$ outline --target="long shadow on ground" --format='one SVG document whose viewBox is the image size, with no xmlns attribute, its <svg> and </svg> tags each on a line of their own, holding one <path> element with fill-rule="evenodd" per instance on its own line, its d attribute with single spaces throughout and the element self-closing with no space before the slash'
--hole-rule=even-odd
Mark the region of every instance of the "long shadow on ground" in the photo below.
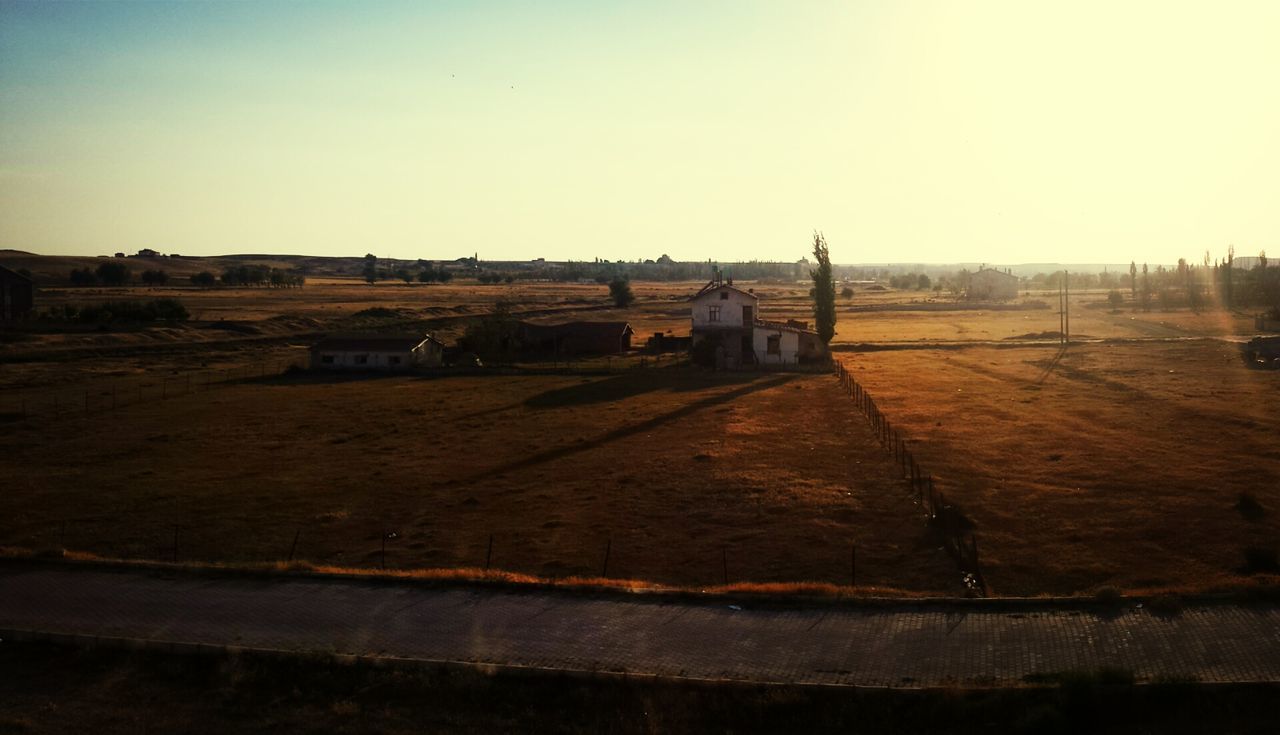
<svg viewBox="0 0 1280 735">
<path fill-rule="evenodd" d="M 640 433 L 647 432 L 707 408 L 735 400 L 751 393 L 784 385 L 792 380 L 793 376 L 785 375 L 766 380 L 753 378 L 745 385 L 736 389 L 715 394 L 647 420 L 610 431 L 594 439 L 567 446 L 543 451 L 521 459 L 508 462 L 477 472 L 458 481 L 464 483 L 473 482 L 483 478 L 548 462 L 600 447 L 615 441 Z M 704 383 L 696 387 L 706 387 Z"/>
</svg>

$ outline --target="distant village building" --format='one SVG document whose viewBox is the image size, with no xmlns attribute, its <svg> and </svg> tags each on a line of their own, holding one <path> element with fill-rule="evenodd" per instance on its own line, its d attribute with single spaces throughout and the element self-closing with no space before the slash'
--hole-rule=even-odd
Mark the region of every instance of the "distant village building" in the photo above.
<svg viewBox="0 0 1280 735">
<path fill-rule="evenodd" d="M 692 349 L 695 355 L 704 355 L 704 362 L 713 363 L 716 367 L 733 368 L 755 365 L 784 365 L 819 359 L 827 354 L 826 346 L 807 323 L 791 320 L 780 322 L 761 320 L 758 314 L 758 298 L 754 293 L 734 287 L 731 282 L 725 283 L 717 276 L 691 299 L 692 323 Z"/>
<path fill-rule="evenodd" d="M 399 371 L 422 366 L 439 366 L 442 362 L 444 344 L 431 335 L 338 335 L 326 337 L 311 347 L 311 368 L 319 370 L 366 370 Z"/>
<path fill-rule="evenodd" d="M 28 318 L 34 306 L 34 283 L 30 278 L 0 265 L 0 321 L 11 321 Z"/>
<path fill-rule="evenodd" d="M 591 322 L 583 321 L 558 324 L 537 324 L 522 322 L 517 326 L 516 335 L 523 351 L 550 355 L 593 354 L 611 355 L 630 351 L 634 331 L 628 322 Z"/>
<path fill-rule="evenodd" d="M 1017 298 L 1019 279 L 1009 272 L 988 268 L 983 268 L 970 276 L 969 285 L 967 292 L 968 298 L 976 300 L 1003 300 Z"/>
</svg>

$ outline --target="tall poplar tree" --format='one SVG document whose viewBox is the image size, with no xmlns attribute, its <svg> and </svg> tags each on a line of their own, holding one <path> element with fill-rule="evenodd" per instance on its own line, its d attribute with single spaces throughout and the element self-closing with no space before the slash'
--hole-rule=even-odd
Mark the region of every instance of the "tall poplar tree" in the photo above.
<svg viewBox="0 0 1280 735">
<path fill-rule="evenodd" d="M 827 244 L 823 235 L 815 230 L 813 238 L 813 253 L 818 266 L 809 272 L 814 283 L 813 296 L 814 302 L 813 306 L 816 330 L 825 344 L 829 344 L 835 334 L 836 314 L 836 295 L 833 274 Z"/>
</svg>

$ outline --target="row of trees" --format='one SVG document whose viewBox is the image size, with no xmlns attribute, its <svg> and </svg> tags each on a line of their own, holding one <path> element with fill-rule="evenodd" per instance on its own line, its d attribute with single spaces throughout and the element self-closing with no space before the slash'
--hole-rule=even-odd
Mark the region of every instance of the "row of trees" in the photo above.
<svg viewBox="0 0 1280 735">
<path fill-rule="evenodd" d="M 206 271 L 190 276 L 190 284 L 201 287 L 213 287 L 219 284 L 233 286 L 302 287 L 306 278 L 299 273 L 258 265 L 232 266 L 224 270 L 220 277 Z M 95 269 L 84 268 L 72 270 L 69 275 L 71 285 L 80 287 L 99 286 L 127 286 L 133 283 L 133 271 L 124 263 L 104 262 Z M 149 286 L 164 286 L 170 281 L 170 275 L 163 269 L 150 269 L 142 271 L 139 280 Z"/>
<path fill-rule="evenodd" d="M 42 318 L 60 321 L 69 321 L 87 324 L 144 323 L 160 321 L 186 321 L 189 317 L 189 313 L 183 304 L 176 299 L 162 298 L 146 301 L 124 300 L 113 300 L 95 304 L 81 305 L 56 305 L 43 312 Z"/>
<path fill-rule="evenodd" d="M 908 274 L 894 275 L 889 277 L 889 285 L 895 289 L 906 290 L 910 290 L 927 291 L 933 288 L 932 281 L 928 275 L 923 273 L 906 273 Z"/>
<path fill-rule="evenodd" d="M 218 280 L 222 285 L 234 287 L 247 287 L 300 288 L 305 285 L 305 276 L 299 273 L 261 265 L 242 265 L 225 268 Z M 191 281 L 193 285 L 208 287 L 216 285 L 212 273 L 206 271 L 193 275 Z"/>
<path fill-rule="evenodd" d="M 1269 264 L 1264 250 L 1251 269 L 1235 268 L 1233 248 L 1225 261 L 1211 263 L 1207 252 L 1201 266 L 1195 266 L 1182 257 L 1173 269 L 1158 265 L 1152 270 L 1146 262 L 1139 268 L 1136 262 L 1131 262 L 1126 286 L 1134 303 L 1148 311 L 1155 302 L 1164 310 L 1184 305 L 1198 311 L 1215 300 L 1227 308 L 1244 307 L 1264 307 L 1280 316 L 1280 269 Z M 1116 304 L 1116 297 L 1109 294 L 1112 303 Z M 1076 288 L 1073 273 L 1071 286 Z"/>
</svg>

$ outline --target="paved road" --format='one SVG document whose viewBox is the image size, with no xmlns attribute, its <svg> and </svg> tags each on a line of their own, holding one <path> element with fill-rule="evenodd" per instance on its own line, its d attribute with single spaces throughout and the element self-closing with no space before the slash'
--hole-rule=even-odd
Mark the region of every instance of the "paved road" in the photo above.
<svg viewBox="0 0 1280 735">
<path fill-rule="evenodd" d="M 491 663 L 573 670 L 598 670 L 687 677 L 878 686 L 1010 683 L 1032 674 L 1120 666 L 1145 681 L 1160 675 L 1194 676 L 1202 681 L 1280 681 L 1280 607 L 1195 607 L 1169 619 L 1131 608 L 1111 617 L 1084 611 L 1037 609 L 1004 610 L 905 604 L 889 608 L 809 606 L 733 609 L 727 605 L 561 594 L 298 579 L 257 579 L 0 564 L 0 629 L 151 639 L 157 641 L 389 656 L 423 660 Z"/>
</svg>

